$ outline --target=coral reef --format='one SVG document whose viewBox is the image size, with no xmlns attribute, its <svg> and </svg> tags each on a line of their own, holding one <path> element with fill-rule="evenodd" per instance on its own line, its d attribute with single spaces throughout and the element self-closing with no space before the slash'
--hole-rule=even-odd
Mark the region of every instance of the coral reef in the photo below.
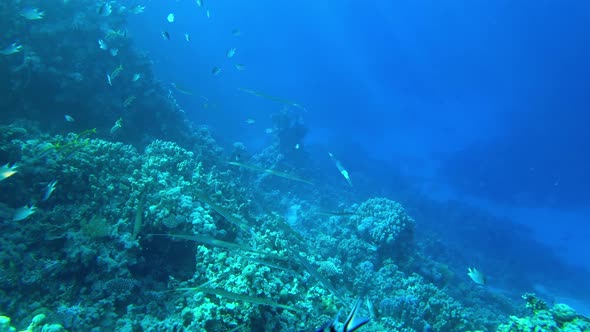
<svg viewBox="0 0 590 332">
<path fill-rule="evenodd" d="M 404 208 L 398 203 L 385 198 L 374 198 L 368 200 L 363 203 L 355 210 L 355 214 L 350 218 L 350 222 L 355 225 L 359 237 L 372 244 L 380 255 L 384 256 L 400 258 L 409 253 L 413 242 L 414 227 L 415 223 L 413 219 L 407 215 Z"/>
<path fill-rule="evenodd" d="M 555 332 L 564 331 L 590 331 L 590 319 L 586 317 L 577 314 L 575 310 L 567 305 L 562 303 L 555 303 L 552 308 L 549 308 L 546 303 L 531 293 L 523 295 L 523 297 L 527 303 L 527 307 L 532 311 L 533 315 L 521 318 L 514 316 L 510 316 L 509 322 L 500 324 L 497 329 L 498 332 L 542 331 L 550 331 Z"/>
<path fill-rule="evenodd" d="M 15 332 L 16 330 L 15 328 L 10 325 L 11 321 L 9 317 L 5 316 L 0 316 L 0 332 Z"/>
<path fill-rule="evenodd" d="M 25 0 L 0 2 L 0 24 L 7 44 L 0 45 L 0 106 L 3 116 L 0 128 L 0 160 L 15 163 L 18 171 L 0 182 L 0 215 L 4 229 L 0 236 L 0 313 L 0 332 L 15 331 L 14 326 L 31 331 L 280 331 L 309 330 L 323 325 L 359 297 L 363 299 L 361 314 L 372 317 L 367 331 L 444 331 L 493 330 L 503 318 L 520 311 L 505 297 L 461 281 L 448 264 L 428 256 L 422 248 L 436 244 L 416 241 L 417 223 L 400 203 L 384 197 L 364 199 L 350 191 L 332 190 L 344 181 L 330 168 L 338 180 L 320 188 L 308 179 L 323 178 L 325 174 L 302 148 L 307 129 L 300 115 L 284 110 L 274 116 L 273 143 L 251 156 L 243 143 L 235 143 L 228 157 L 206 126 L 196 126 L 188 121 L 173 95 L 151 75 L 150 60 L 135 51 L 124 27 L 128 16 L 143 11 L 141 6 L 128 7 L 118 2 L 73 1 L 51 0 L 40 3 Z M 512 317 L 502 330 L 516 331 L 545 328 L 552 330 L 587 329 L 587 320 L 562 303 L 550 308 L 530 294 L 526 303 L 535 315 L 529 319 Z M 323 209 L 326 205 L 338 208 L 331 212 Z"/>
<path fill-rule="evenodd" d="M 6 139 L 1 148 L 10 159 L 20 163 L 19 173 L 1 184 L 16 189 L 10 194 L 4 191 L 0 195 L 8 210 L 23 203 L 23 198 L 37 197 L 38 211 L 25 222 L 9 222 L 0 238 L 6 246 L 1 255 L 2 308 L 14 317 L 27 317 L 34 307 L 69 330 L 88 330 L 95 328 L 157 330 L 179 328 L 216 331 L 242 327 L 255 330 L 273 330 L 319 326 L 330 319 L 342 304 L 359 295 L 365 295 L 382 314 L 382 319 L 370 322 L 374 329 L 421 330 L 429 326 L 437 330 L 466 329 L 483 325 L 474 314 L 444 292 L 409 270 L 412 261 L 393 252 L 411 252 L 414 223 L 399 204 L 383 198 L 369 199 L 355 208 L 353 217 L 331 217 L 319 224 L 322 232 L 313 237 L 292 228 L 319 217 L 304 208 L 310 205 L 302 200 L 289 220 L 274 212 L 266 213 L 265 203 L 255 200 L 241 171 L 204 154 L 183 149 L 174 143 L 155 140 L 141 152 L 129 145 L 92 138 L 92 134 L 45 135 L 29 124 L 15 124 L 2 129 Z M 41 188 L 35 183 L 45 183 L 57 178 L 59 185 L 48 201 L 40 202 Z M 197 140 L 206 142 L 207 132 L 202 132 L 204 137 Z"/>
</svg>

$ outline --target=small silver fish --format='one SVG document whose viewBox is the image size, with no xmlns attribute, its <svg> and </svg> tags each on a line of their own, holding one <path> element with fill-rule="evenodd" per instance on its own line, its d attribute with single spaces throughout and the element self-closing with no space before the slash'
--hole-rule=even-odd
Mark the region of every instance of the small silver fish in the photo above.
<svg viewBox="0 0 590 332">
<path fill-rule="evenodd" d="M 162 31 L 161 34 L 163 39 L 168 40 L 170 40 L 170 34 L 166 31 Z"/>
<path fill-rule="evenodd" d="M 15 164 L 12 165 L 8 164 L 4 164 L 6 165 L 0 166 L 0 181 L 1 181 L 17 173 L 18 166 Z"/>
<path fill-rule="evenodd" d="M 255 120 L 251 118 L 248 118 L 245 122 L 248 124 L 253 125 L 251 124 L 255 124 Z"/>
<path fill-rule="evenodd" d="M 134 82 L 138 81 L 142 76 L 140 73 L 135 73 L 133 76 L 131 81 Z"/>
<path fill-rule="evenodd" d="M 175 15 L 173 13 L 169 13 L 167 17 L 167 21 L 170 23 L 173 23 L 175 20 Z"/>
<path fill-rule="evenodd" d="M 211 16 L 209 9 L 207 9 L 206 12 L 207 19 L 208 18 L 212 17 Z"/>
<path fill-rule="evenodd" d="M 246 68 L 246 66 L 242 64 L 235 64 L 234 67 L 239 71 L 244 71 Z"/>
<path fill-rule="evenodd" d="M 188 42 L 190 42 L 190 35 L 187 33 L 185 33 L 184 36 L 185 36 L 185 40 Z"/>
<path fill-rule="evenodd" d="M 232 58 L 236 53 L 236 48 L 232 48 L 228 49 L 228 50 L 226 54 L 227 58 Z"/>
<path fill-rule="evenodd" d="M 349 174 L 347 170 L 342 166 L 341 162 L 334 157 L 332 153 L 328 152 L 329 155 L 335 164 L 335 165 L 342 175 L 346 180 L 348 184 L 352 187 L 353 185 Z"/>
<path fill-rule="evenodd" d="M 114 57 L 118 55 L 119 51 L 117 48 L 112 48 L 114 49 L 110 49 L 110 54 Z"/>
<path fill-rule="evenodd" d="M 19 12 L 19 15 L 29 20 L 38 20 L 43 18 L 45 13 L 37 8 L 28 7 L 23 9 Z"/>
<path fill-rule="evenodd" d="M 130 12 L 134 14 L 139 14 L 144 12 L 145 8 L 145 6 L 139 5 L 136 6 L 130 9 Z"/>
<path fill-rule="evenodd" d="M 198 7 L 203 7 L 203 0 L 196 0 L 196 3 Z"/>
<path fill-rule="evenodd" d="M 220 73 L 221 69 L 220 67 L 216 66 L 212 69 L 211 73 L 214 75 L 218 75 Z"/>
<path fill-rule="evenodd" d="M 5 55 L 11 55 L 20 52 L 22 49 L 22 45 L 19 44 L 15 42 L 5 48 L 1 50 L 0 49 L 0 54 Z"/>
<path fill-rule="evenodd" d="M 53 180 L 47 185 L 45 193 L 42 199 L 44 201 L 48 200 L 51 195 L 56 188 L 57 180 Z"/>
<path fill-rule="evenodd" d="M 103 41 L 105 40 L 99 39 L 98 42 L 99 48 L 103 50 L 108 50 L 108 45 Z"/>
<path fill-rule="evenodd" d="M 110 3 L 106 2 L 104 2 L 100 7 L 99 5 L 98 14 L 102 16 L 107 16 L 111 15 L 112 11 L 112 7 Z"/>
<path fill-rule="evenodd" d="M 105 75 L 107 76 L 107 81 L 110 86 L 112 86 L 112 82 L 111 75 L 109 74 Z"/>
<path fill-rule="evenodd" d="M 236 36 L 240 36 L 241 34 L 241 33 L 240 29 L 236 28 L 235 27 L 232 31 L 232 35 L 238 37 Z"/>
<path fill-rule="evenodd" d="M 468 273 L 467 271 L 468 276 L 472 279 L 472 281 L 479 285 L 485 285 L 486 283 L 486 279 L 484 274 L 476 269 L 477 268 L 468 268 Z"/>
<path fill-rule="evenodd" d="M 72 116 L 65 114 L 67 115 L 64 115 L 65 120 L 68 122 L 75 122 L 75 120 Z"/>
<path fill-rule="evenodd" d="M 15 210 L 12 221 L 20 221 L 25 219 L 35 213 L 37 208 L 33 204 L 29 204 Z"/>
<path fill-rule="evenodd" d="M 113 127 L 111 128 L 110 132 L 111 134 L 115 134 L 118 130 L 122 128 L 122 118 L 119 118 L 115 123 Z"/>
</svg>

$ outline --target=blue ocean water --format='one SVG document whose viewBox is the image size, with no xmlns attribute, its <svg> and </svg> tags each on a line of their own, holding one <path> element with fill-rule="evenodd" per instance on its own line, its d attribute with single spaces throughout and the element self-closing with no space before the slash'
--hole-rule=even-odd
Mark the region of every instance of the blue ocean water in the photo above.
<svg viewBox="0 0 590 332">
<path fill-rule="evenodd" d="M 531 292 L 550 307 L 566 302 L 581 315 L 590 315 L 590 219 L 589 169 L 590 133 L 590 3 L 538 1 L 435 1 L 311 2 L 202 0 L 154 1 L 53 1 L 47 5 L 25 0 L 0 4 L 1 25 L 8 33 L 0 45 L 0 72 L 5 74 L 0 164 L 17 163 L 18 173 L 2 167 L 0 215 L 6 228 L 0 260 L 0 314 L 13 317 L 13 325 L 24 328 L 42 312 L 44 320 L 72 330 L 120 331 L 175 330 L 239 331 L 314 330 L 357 297 L 363 299 L 361 314 L 372 318 L 366 330 L 451 331 L 461 329 L 495 331 L 512 316 L 537 315 L 543 307 L 520 297 Z M 26 18 L 34 6 L 46 11 L 43 18 Z M 484 273 L 481 280 L 466 273 L 472 267 Z M 57 178 L 55 193 L 46 191 Z M 452 316 L 460 311 L 464 321 Z M 373 302 L 379 315 L 369 309 Z"/>
<path fill-rule="evenodd" d="M 144 15 L 134 18 L 129 27 L 139 48 L 149 51 L 157 76 L 165 82 L 180 82 L 205 98 L 218 101 L 215 110 L 202 110 L 203 99 L 180 95 L 179 100 L 191 118 L 215 124 L 227 139 L 260 146 L 260 129 L 269 125 L 269 113 L 278 106 L 267 100 L 258 100 L 236 90 L 241 87 L 293 98 L 308 108 L 303 115 L 309 131 L 305 143 L 327 146 L 340 152 L 344 161 L 369 164 L 375 158 L 416 177 L 420 185 L 446 188 L 440 191 L 425 189 L 444 200 L 450 195 L 476 201 L 496 213 L 509 216 L 531 227 L 540 238 L 567 252 L 562 255 L 571 262 L 587 267 L 589 251 L 582 246 L 589 231 L 584 228 L 590 195 L 586 189 L 590 181 L 587 169 L 590 117 L 586 111 L 590 102 L 587 87 L 590 68 L 584 60 L 590 53 L 587 30 L 588 4 L 581 2 L 560 3 L 503 1 L 491 3 L 383 1 L 361 5 L 357 2 L 321 3 L 234 2 L 216 1 L 206 4 L 211 13 L 210 20 L 189 1 L 151 4 Z M 207 77 L 214 65 L 223 69 L 218 77 Z M 224 54 L 231 47 L 238 49 L 235 58 L 227 59 Z M 171 41 L 159 39 L 160 30 L 171 32 Z M 247 118 L 256 119 L 255 130 L 243 125 Z M 248 68 L 241 73 L 231 66 L 237 62 Z M 165 19 L 168 12 L 177 14 L 172 25 Z M 185 42 L 184 33 L 190 33 L 191 41 Z M 240 36 L 231 35 L 234 29 L 240 29 Z"/>
</svg>

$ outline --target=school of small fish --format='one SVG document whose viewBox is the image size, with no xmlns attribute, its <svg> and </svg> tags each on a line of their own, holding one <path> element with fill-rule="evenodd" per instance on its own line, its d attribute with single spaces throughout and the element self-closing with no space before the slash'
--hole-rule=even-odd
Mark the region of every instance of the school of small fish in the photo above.
<svg viewBox="0 0 590 332">
<path fill-rule="evenodd" d="M 117 38 L 127 38 L 127 31 L 123 29 L 114 29 L 106 27 L 103 37 L 96 39 L 98 48 L 114 57 L 119 55 L 119 49 L 111 46 L 117 45 Z M 98 2 L 95 12 L 102 17 L 108 17 L 112 15 L 114 10 L 125 10 L 133 14 L 142 14 L 145 10 L 145 6 L 139 4 L 129 8 L 120 7 L 113 1 L 106 1 Z M 47 14 L 39 8 L 27 6 L 21 9 L 18 14 L 22 19 L 30 21 L 42 20 Z M 36 212 L 37 208 L 33 202 L 15 210 L 12 221 L 19 221 L 27 219 Z M 18 166 L 14 164 L 6 164 L 0 168 L 0 182 L 18 173 Z M 9 56 L 23 51 L 23 46 L 16 41 L 0 49 L 0 55 Z M 107 85 L 112 87 L 116 79 L 123 70 L 124 66 L 120 65 L 106 74 Z M 42 201 L 48 200 L 56 189 L 58 181 L 54 179 L 48 183 L 42 196 Z M 227 47 L 225 53 L 225 58 L 231 60 L 238 58 L 237 47 Z M 195 0 L 198 8 L 204 10 L 204 14 L 209 20 L 212 16 L 210 10 L 203 0 Z M 225 66 L 215 64 L 210 71 L 211 75 L 219 76 Z M 135 100 L 136 96 L 130 95 L 122 103 L 122 108 L 129 108 Z M 176 24 L 177 18 L 174 12 L 170 12 L 164 17 L 169 24 Z M 120 117 L 109 131 L 114 134 L 122 128 L 122 120 Z M 176 84 L 172 84 L 176 91 L 188 95 L 194 95 L 191 91 Z M 231 67 L 240 72 L 246 70 L 246 65 L 242 63 L 232 63 Z M 170 32 L 166 30 L 161 30 L 161 37 L 168 42 L 172 39 Z M 142 77 L 143 73 L 132 73 L 130 82 L 138 82 Z M 241 37 L 242 31 L 236 27 L 231 30 L 232 37 Z M 74 123 L 76 119 L 67 113 L 64 118 L 67 123 Z M 245 123 L 249 125 L 257 124 L 254 118 L 246 118 Z M 184 39 L 187 43 L 191 41 L 190 33 L 184 32 Z M 275 129 L 266 129 L 267 134 L 273 133 Z M 208 101 L 204 105 L 209 105 Z"/>
<path fill-rule="evenodd" d="M 203 0 L 196 0 L 196 4 L 198 8 L 205 9 L 205 14 L 207 18 L 211 19 L 211 12 L 209 8 L 205 8 L 205 4 Z M 236 55 L 236 47 L 229 47 L 226 52 L 226 58 L 231 59 Z M 170 12 L 166 17 L 166 21 L 171 24 L 176 22 L 176 17 L 174 13 Z M 171 36 L 170 32 L 166 30 L 161 30 L 161 36 L 163 39 L 168 41 L 171 40 Z M 212 67 L 211 74 L 214 76 L 219 75 L 221 71 L 221 66 L 217 65 Z M 238 27 L 231 30 L 231 34 L 236 37 L 241 36 L 241 31 Z M 246 68 L 244 64 L 233 64 L 233 67 L 238 71 L 242 71 Z M 191 42 L 191 37 L 188 32 L 184 34 L 184 38 L 186 42 Z M 107 3 L 101 7 L 100 12 L 106 12 L 108 11 L 105 7 Z M 139 12 L 143 12 L 143 6 Z M 131 10 L 134 12 L 139 10 Z"/>
</svg>

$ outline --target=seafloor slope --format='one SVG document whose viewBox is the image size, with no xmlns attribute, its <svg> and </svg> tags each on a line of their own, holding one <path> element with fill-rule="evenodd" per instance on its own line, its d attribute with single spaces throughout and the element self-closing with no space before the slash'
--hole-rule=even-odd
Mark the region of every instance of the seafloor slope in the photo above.
<svg viewBox="0 0 590 332">
<path fill-rule="evenodd" d="M 448 331 L 493 330 L 511 314 L 525 315 L 524 307 L 497 293 L 461 280 L 447 264 L 428 257 L 415 237 L 417 224 L 400 204 L 386 198 L 354 200 L 336 189 L 326 198 L 326 189 L 300 180 L 314 174 L 311 160 L 307 169 L 294 167 L 281 155 L 279 135 L 266 149 L 247 160 L 252 164 L 227 164 L 229 157 L 206 127 L 196 127 L 185 118 L 172 94 L 152 77 L 148 59 L 134 51 L 124 31 L 125 17 L 141 9 L 109 2 L 109 15 L 93 1 L 52 1 L 45 2 L 7 1 L 0 3 L 0 25 L 5 36 L 0 57 L 1 93 L 0 160 L 17 164 L 16 172 L 0 181 L 0 215 L 2 222 L 0 262 L 0 311 L 13 319 L 0 318 L 0 331 L 9 330 L 9 324 L 35 331 L 226 331 L 231 330 L 276 331 L 313 330 L 331 319 L 340 308 L 347 308 L 357 297 L 363 297 L 362 315 L 372 316 L 367 331 Z M 337 201 L 345 213 L 324 212 L 320 203 Z M 105 50 L 99 40 L 109 45 Z"/>
</svg>

